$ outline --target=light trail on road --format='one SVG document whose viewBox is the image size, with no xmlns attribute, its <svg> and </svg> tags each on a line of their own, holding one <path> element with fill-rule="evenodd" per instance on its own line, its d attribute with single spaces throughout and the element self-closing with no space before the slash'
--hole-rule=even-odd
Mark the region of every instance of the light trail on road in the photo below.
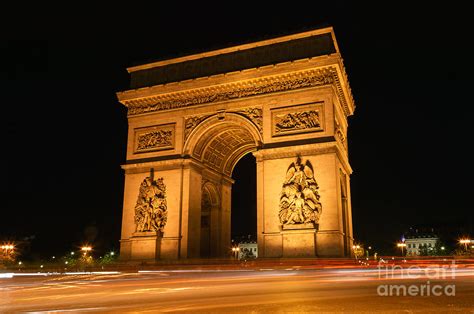
<svg viewBox="0 0 474 314">
<path fill-rule="evenodd" d="M 434 278 L 422 268 L 416 269 L 397 269 L 391 273 L 382 268 L 332 269 L 303 269 L 287 267 L 280 269 L 261 268 L 253 269 L 215 270 L 190 269 L 186 270 L 152 270 L 138 272 L 78 273 L 40 275 L 3 277 L 0 280 L 0 313 L 53 313 L 57 312 L 112 313 L 208 312 L 241 313 L 256 311 L 272 313 L 280 311 L 286 312 L 355 311 L 380 312 L 410 310 L 434 311 L 459 309 L 468 311 L 474 309 L 474 268 L 453 268 L 453 278 L 450 274 L 445 278 Z M 424 285 L 428 280 L 434 284 L 446 285 L 456 284 L 456 296 L 452 297 L 447 296 L 431 297 L 395 296 L 385 297 L 377 295 L 377 286 L 388 284 Z"/>
</svg>

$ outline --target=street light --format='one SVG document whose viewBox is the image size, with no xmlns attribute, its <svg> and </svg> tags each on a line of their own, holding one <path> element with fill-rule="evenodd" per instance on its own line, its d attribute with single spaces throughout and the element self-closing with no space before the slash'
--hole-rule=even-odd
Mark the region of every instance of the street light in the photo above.
<svg viewBox="0 0 474 314">
<path fill-rule="evenodd" d="M 459 243 L 464 245 L 466 252 L 467 250 L 467 245 L 471 243 L 471 239 L 462 239 L 458 241 L 460 242 Z"/>
<path fill-rule="evenodd" d="M 232 251 L 235 259 L 238 259 L 238 256 L 240 249 L 239 247 L 232 247 Z"/>
<path fill-rule="evenodd" d="M 361 246 L 357 244 L 358 245 L 353 245 L 352 247 L 354 254 L 354 255 L 356 259 L 357 260 L 359 256 L 359 254 L 362 255 L 363 255 L 363 251 L 362 254 L 360 254 L 361 252 Z"/>
<path fill-rule="evenodd" d="M 403 257 L 404 255 L 404 248 L 406 247 L 406 243 L 402 242 L 401 243 L 397 243 L 397 248 L 398 246 L 401 250 L 401 253 Z"/>
<path fill-rule="evenodd" d="M 81 251 L 83 251 L 83 255 L 85 259 L 87 255 L 87 253 L 92 251 L 92 247 L 90 246 L 83 246 L 82 248 L 81 246 Z"/>
<path fill-rule="evenodd" d="M 5 244 L 1 246 L 0 247 L 3 252 L 0 254 L 4 257 L 1 258 L 9 259 L 12 260 L 13 258 L 15 246 L 11 244 Z"/>
<path fill-rule="evenodd" d="M 86 253 L 91 251 L 92 249 L 92 247 L 88 246 L 84 246 L 80 249 Z"/>
</svg>

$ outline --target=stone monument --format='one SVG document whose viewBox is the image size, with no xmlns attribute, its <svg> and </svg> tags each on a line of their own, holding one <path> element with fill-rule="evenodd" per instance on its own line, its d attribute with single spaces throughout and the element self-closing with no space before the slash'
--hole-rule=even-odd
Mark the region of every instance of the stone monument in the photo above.
<svg viewBox="0 0 474 314">
<path fill-rule="evenodd" d="M 147 260 L 231 256 L 230 223 L 232 176 L 233 167 L 245 154 L 252 153 L 257 159 L 257 235 L 259 257 L 337 257 L 350 256 L 353 243 L 349 176 L 352 170 L 349 164 L 347 138 L 347 117 L 353 114 L 355 106 L 333 29 L 326 28 L 208 52 L 130 67 L 131 89 L 117 93 L 120 102 L 128 108 L 129 131 L 126 162 L 122 167 L 125 172 L 125 180 L 121 243 L 121 258 L 125 260 Z"/>
</svg>

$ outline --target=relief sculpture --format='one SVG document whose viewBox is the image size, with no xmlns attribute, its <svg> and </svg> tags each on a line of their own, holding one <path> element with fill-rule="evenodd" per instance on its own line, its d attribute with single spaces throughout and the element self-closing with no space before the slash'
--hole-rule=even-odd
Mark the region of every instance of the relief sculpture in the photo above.
<svg viewBox="0 0 474 314">
<path fill-rule="evenodd" d="M 201 116 L 193 116 L 185 118 L 185 125 L 184 134 L 185 140 L 186 140 L 194 129 L 204 120 L 211 115 L 203 115 Z"/>
<path fill-rule="evenodd" d="M 321 124 L 319 116 L 319 112 L 315 110 L 309 110 L 311 111 L 298 112 L 276 115 L 275 118 L 275 134 L 288 132 L 289 131 L 295 131 L 309 129 L 321 129 Z"/>
<path fill-rule="evenodd" d="M 164 147 L 172 146 L 172 130 L 156 130 L 138 135 L 136 151 L 140 151 L 147 150 Z"/>
<path fill-rule="evenodd" d="M 313 167 L 308 159 L 303 165 L 299 156 L 297 160 L 290 165 L 287 171 L 286 178 L 284 182 L 280 199 L 280 207 L 279 216 L 281 225 L 304 224 L 311 223 L 318 224 L 322 208 L 318 191 L 319 187 L 315 180 Z"/>
<path fill-rule="evenodd" d="M 136 232 L 149 232 L 147 231 L 163 232 L 167 219 L 166 185 L 163 182 L 163 178 L 159 178 L 156 180 L 148 177 L 143 180 L 140 187 L 138 199 L 135 208 L 135 218 Z"/>
<path fill-rule="evenodd" d="M 251 108 L 246 108 L 236 111 L 236 112 L 241 114 L 245 116 L 252 121 L 252 122 L 258 129 L 261 134 L 263 131 L 263 111 L 261 108 L 257 107 L 253 107 Z"/>
<path fill-rule="evenodd" d="M 128 116 L 163 110 L 186 107 L 189 106 L 224 101 L 246 97 L 291 90 L 332 84 L 341 85 L 336 79 L 338 74 L 333 67 L 318 71 L 313 70 L 288 76 L 282 79 L 253 80 L 243 85 L 229 84 L 210 89 L 202 89 L 195 93 L 178 93 L 172 97 L 165 97 L 161 99 L 153 101 L 148 100 L 127 102 L 128 110 Z M 343 97 L 342 92 L 337 92 Z"/>
</svg>

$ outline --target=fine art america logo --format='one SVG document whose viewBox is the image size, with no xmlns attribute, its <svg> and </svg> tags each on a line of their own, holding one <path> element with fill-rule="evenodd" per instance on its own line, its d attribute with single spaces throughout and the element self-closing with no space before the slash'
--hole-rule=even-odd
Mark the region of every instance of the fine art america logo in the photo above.
<svg viewBox="0 0 474 314">
<path fill-rule="evenodd" d="M 388 266 L 379 263 L 378 270 L 379 279 L 397 279 L 398 284 L 382 284 L 377 286 L 377 295 L 382 296 L 455 296 L 456 293 L 455 284 L 447 284 L 445 280 L 455 280 L 455 261 L 448 265 L 437 265 L 422 267 L 417 266 L 403 267 L 399 265 L 394 265 Z M 421 284 L 418 280 L 412 283 L 408 281 L 400 283 L 402 279 L 411 280 L 422 279 Z"/>
</svg>

